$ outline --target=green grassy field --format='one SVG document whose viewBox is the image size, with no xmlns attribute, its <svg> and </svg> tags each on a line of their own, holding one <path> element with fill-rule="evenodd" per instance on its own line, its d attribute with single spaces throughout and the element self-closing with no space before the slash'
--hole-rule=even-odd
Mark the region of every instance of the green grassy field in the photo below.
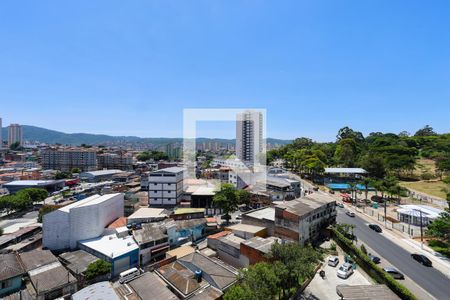
<svg viewBox="0 0 450 300">
<path fill-rule="evenodd" d="M 400 182 L 400 185 L 409 188 L 413 189 L 419 192 L 421 192 L 444 199 L 446 198 L 446 194 L 445 189 L 450 190 L 450 187 L 441 181 L 418 181 L 414 182 Z"/>
</svg>

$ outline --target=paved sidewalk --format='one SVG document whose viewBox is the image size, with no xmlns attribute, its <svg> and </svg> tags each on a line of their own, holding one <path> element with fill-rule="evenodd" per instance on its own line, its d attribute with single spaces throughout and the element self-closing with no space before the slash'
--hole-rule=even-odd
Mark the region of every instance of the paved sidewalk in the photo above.
<svg viewBox="0 0 450 300">
<path fill-rule="evenodd" d="M 380 221 L 375 218 L 364 213 L 361 209 L 347 205 L 346 204 L 346 209 L 353 211 L 358 214 L 361 218 L 365 220 L 369 223 L 375 223 L 381 226 L 386 237 L 394 243 L 411 253 L 420 253 L 426 255 L 429 259 L 433 261 L 433 267 L 441 272 L 450 279 L 450 261 L 449 259 L 434 251 L 425 244 L 422 250 L 421 243 L 414 240 L 405 235 L 390 228 L 384 228 L 384 222 Z"/>
</svg>

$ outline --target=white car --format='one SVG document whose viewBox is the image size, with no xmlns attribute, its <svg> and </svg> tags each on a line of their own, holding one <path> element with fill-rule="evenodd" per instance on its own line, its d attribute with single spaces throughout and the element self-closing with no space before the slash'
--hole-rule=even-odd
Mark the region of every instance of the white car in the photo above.
<svg viewBox="0 0 450 300">
<path fill-rule="evenodd" d="M 329 266 L 336 267 L 339 263 L 339 258 L 336 256 L 330 256 L 328 260 L 328 264 Z"/>
<path fill-rule="evenodd" d="M 346 279 L 353 274 L 353 266 L 349 263 L 345 263 L 338 269 L 337 274 L 337 275 L 339 278 Z"/>
</svg>

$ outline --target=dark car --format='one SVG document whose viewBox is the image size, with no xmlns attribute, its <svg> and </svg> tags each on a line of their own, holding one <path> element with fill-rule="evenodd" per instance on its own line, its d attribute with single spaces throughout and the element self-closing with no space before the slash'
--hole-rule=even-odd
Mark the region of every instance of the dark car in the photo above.
<svg viewBox="0 0 450 300">
<path fill-rule="evenodd" d="M 375 195 L 371 197 L 371 200 L 374 202 L 383 203 L 384 201 L 384 199 L 382 197 Z"/>
<path fill-rule="evenodd" d="M 370 260 L 376 264 L 378 264 L 382 261 L 381 260 L 380 258 L 369 253 L 368 256 Z"/>
<path fill-rule="evenodd" d="M 381 227 L 375 224 L 371 224 L 370 223 L 369 228 L 379 233 L 383 232 L 382 231 Z"/>
<path fill-rule="evenodd" d="M 383 268 L 384 271 L 389 274 L 395 279 L 405 279 L 404 275 L 400 272 L 394 268 L 390 267 L 385 267 L 387 268 Z"/>
<path fill-rule="evenodd" d="M 422 264 L 423 265 L 428 267 L 432 267 L 432 262 L 425 256 L 421 254 L 411 254 L 411 257 L 415 260 Z"/>
</svg>

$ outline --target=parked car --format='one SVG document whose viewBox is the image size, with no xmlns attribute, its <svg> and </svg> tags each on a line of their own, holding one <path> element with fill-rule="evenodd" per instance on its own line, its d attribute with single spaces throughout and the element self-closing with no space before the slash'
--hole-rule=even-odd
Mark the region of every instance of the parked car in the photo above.
<svg viewBox="0 0 450 300">
<path fill-rule="evenodd" d="M 345 263 L 338 269 L 337 274 L 337 275 L 339 278 L 346 279 L 353 274 L 353 266 L 349 263 Z"/>
<path fill-rule="evenodd" d="M 387 267 L 382 269 L 389 274 L 395 279 L 405 279 L 404 275 L 396 269 L 392 267 Z"/>
<path fill-rule="evenodd" d="M 375 224 L 371 224 L 370 223 L 369 228 L 379 233 L 383 232 L 382 231 L 381 227 Z"/>
<path fill-rule="evenodd" d="M 411 254 L 411 257 L 415 260 L 423 265 L 428 267 L 432 267 L 432 262 L 425 256 L 421 254 L 413 253 L 415 254 Z"/>
<path fill-rule="evenodd" d="M 344 208 L 344 204 L 340 202 L 339 201 L 336 205 L 341 208 Z"/>
<path fill-rule="evenodd" d="M 371 197 L 371 200 L 374 202 L 383 203 L 384 201 L 384 199 L 380 196 L 375 195 Z"/>
<path fill-rule="evenodd" d="M 236 216 L 236 220 L 241 220 L 242 219 L 242 215 L 240 214 Z"/>
<path fill-rule="evenodd" d="M 381 260 L 380 258 L 369 253 L 368 256 L 370 260 L 376 264 L 378 264 L 382 261 Z"/>
<path fill-rule="evenodd" d="M 336 256 L 330 256 L 328 260 L 328 264 L 329 266 L 336 267 L 339 263 L 339 258 Z"/>
<path fill-rule="evenodd" d="M 355 213 L 350 211 L 347 211 L 346 214 L 350 217 L 355 217 Z"/>
</svg>

